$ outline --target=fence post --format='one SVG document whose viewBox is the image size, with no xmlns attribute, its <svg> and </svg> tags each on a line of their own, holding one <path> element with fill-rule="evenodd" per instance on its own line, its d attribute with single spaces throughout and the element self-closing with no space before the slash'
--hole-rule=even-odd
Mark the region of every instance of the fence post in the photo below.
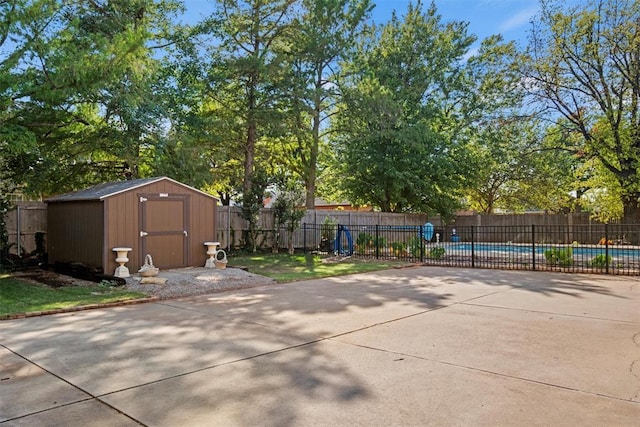
<svg viewBox="0 0 640 427">
<path fill-rule="evenodd" d="M 424 234 L 424 230 L 423 225 L 420 225 L 419 228 L 419 232 L 420 252 L 420 261 L 421 263 L 424 262 L 424 240 L 423 238 Z"/>
<path fill-rule="evenodd" d="M 475 255 L 474 250 L 475 230 L 475 226 L 473 225 L 471 225 L 471 264 L 472 268 L 475 268 Z"/>
<path fill-rule="evenodd" d="M 22 259 L 21 237 L 21 226 L 22 228 L 21 219 L 21 213 L 20 206 L 21 205 L 17 204 L 16 209 L 16 236 L 17 252 L 17 256 Z"/>
<path fill-rule="evenodd" d="M 376 259 L 379 259 L 379 224 L 376 224 L 375 227 L 375 255 Z"/>
<path fill-rule="evenodd" d="M 532 270 L 535 271 L 536 269 L 536 258 L 535 239 L 535 226 L 533 223 L 531 226 L 532 251 Z"/>
<path fill-rule="evenodd" d="M 233 246 L 235 242 L 231 242 L 231 206 L 229 201 L 229 204 L 227 208 L 227 240 L 227 252 L 231 252 L 231 247 Z"/>
<path fill-rule="evenodd" d="M 605 269 L 605 273 L 609 275 L 609 240 L 608 223 L 605 223 L 605 265 L 606 263 Z"/>
<path fill-rule="evenodd" d="M 303 252 L 306 256 L 307 250 L 306 252 L 307 246 L 306 242 L 307 232 L 306 227 L 306 223 L 307 222 L 303 223 Z"/>
</svg>

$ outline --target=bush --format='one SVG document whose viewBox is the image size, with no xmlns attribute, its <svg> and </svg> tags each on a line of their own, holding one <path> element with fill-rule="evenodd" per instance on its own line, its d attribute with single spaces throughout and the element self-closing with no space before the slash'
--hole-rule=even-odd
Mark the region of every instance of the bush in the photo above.
<svg viewBox="0 0 640 427">
<path fill-rule="evenodd" d="M 445 248 L 441 247 L 433 247 L 429 252 L 429 257 L 433 259 L 440 259 L 444 256 L 446 252 Z"/>
<path fill-rule="evenodd" d="M 381 250 L 386 247 L 386 239 L 380 235 L 377 240 L 376 237 L 368 233 L 360 232 L 356 239 L 357 254 L 363 254 L 375 250 L 376 246 Z"/>
<path fill-rule="evenodd" d="M 406 254 L 406 244 L 403 242 L 392 242 L 390 246 L 391 246 L 392 254 L 396 256 L 405 256 Z"/>
<path fill-rule="evenodd" d="M 409 250 L 412 256 L 420 256 L 423 250 L 423 241 L 421 237 L 419 236 L 414 236 L 409 240 L 408 244 Z"/>
<path fill-rule="evenodd" d="M 356 242 L 357 247 L 368 248 L 374 247 L 374 243 L 375 237 L 370 234 L 366 233 L 359 233 Z"/>
<path fill-rule="evenodd" d="M 327 240 L 333 242 L 335 238 L 337 231 L 337 227 L 338 223 L 333 217 L 327 216 L 321 226 L 321 236 L 322 240 Z"/>
<path fill-rule="evenodd" d="M 327 216 L 322 224 L 320 229 L 321 235 L 320 250 L 324 251 L 329 253 L 333 251 L 334 247 L 334 243 L 337 231 L 337 222 L 333 217 Z"/>
<path fill-rule="evenodd" d="M 603 268 L 612 263 L 612 257 L 609 255 L 602 254 L 598 254 L 591 260 L 590 264 L 592 267 L 599 268 Z"/>
<path fill-rule="evenodd" d="M 544 251 L 544 256 L 548 265 L 553 266 L 568 267 L 574 264 L 573 255 L 573 250 L 571 246 L 566 248 L 554 248 L 548 249 Z"/>
</svg>

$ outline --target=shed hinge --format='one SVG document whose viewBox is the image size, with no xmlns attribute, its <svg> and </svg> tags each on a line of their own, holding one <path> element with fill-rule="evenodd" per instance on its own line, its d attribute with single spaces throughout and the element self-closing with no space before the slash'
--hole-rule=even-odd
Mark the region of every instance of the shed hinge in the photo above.
<svg viewBox="0 0 640 427">
<path fill-rule="evenodd" d="M 140 203 L 146 202 L 148 199 L 144 197 L 140 197 Z"/>
<path fill-rule="evenodd" d="M 140 231 L 140 237 L 144 237 L 148 235 L 148 233 L 143 231 Z"/>
<path fill-rule="evenodd" d="M 187 230 L 184 230 L 183 233 L 186 238 L 188 235 L 188 234 Z"/>
</svg>

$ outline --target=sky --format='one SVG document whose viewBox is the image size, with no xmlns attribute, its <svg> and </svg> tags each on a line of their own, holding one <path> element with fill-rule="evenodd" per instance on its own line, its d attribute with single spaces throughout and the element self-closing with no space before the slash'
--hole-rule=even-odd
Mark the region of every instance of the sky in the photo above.
<svg viewBox="0 0 640 427">
<path fill-rule="evenodd" d="M 477 35 L 479 41 L 491 35 L 499 33 L 503 35 L 506 41 L 514 40 L 523 46 L 527 43 L 527 33 L 531 26 L 530 21 L 539 9 L 538 0 L 435 0 L 436 7 L 444 22 L 455 21 L 469 22 L 469 33 Z M 406 11 L 410 0 L 371 0 L 376 5 L 371 16 L 376 23 L 383 23 L 389 20 L 394 8 L 401 17 Z M 186 9 L 185 20 L 189 22 L 197 22 L 211 11 L 212 4 L 211 0 L 184 0 Z M 423 5 L 425 9 L 429 6 L 431 0 L 423 0 Z M 564 3 L 573 3 L 580 0 L 565 0 Z M 414 5 L 417 0 L 413 0 Z"/>
</svg>

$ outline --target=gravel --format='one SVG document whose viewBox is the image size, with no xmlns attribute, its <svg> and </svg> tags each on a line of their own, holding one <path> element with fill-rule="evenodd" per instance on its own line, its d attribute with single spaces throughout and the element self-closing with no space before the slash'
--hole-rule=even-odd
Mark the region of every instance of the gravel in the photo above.
<svg viewBox="0 0 640 427">
<path fill-rule="evenodd" d="M 270 285 L 277 283 L 273 279 L 248 272 L 238 268 L 210 269 L 198 267 L 199 268 L 189 268 L 169 270 L 161 270 L 157 277 L 167 279 L 166 284 L 140 284 L 141 277 L 137 274 L 127 279 L 126 289 L 139 292 L 143 292 L 163 299 L 183 297 L 241 289 Z"/>
</svg>

